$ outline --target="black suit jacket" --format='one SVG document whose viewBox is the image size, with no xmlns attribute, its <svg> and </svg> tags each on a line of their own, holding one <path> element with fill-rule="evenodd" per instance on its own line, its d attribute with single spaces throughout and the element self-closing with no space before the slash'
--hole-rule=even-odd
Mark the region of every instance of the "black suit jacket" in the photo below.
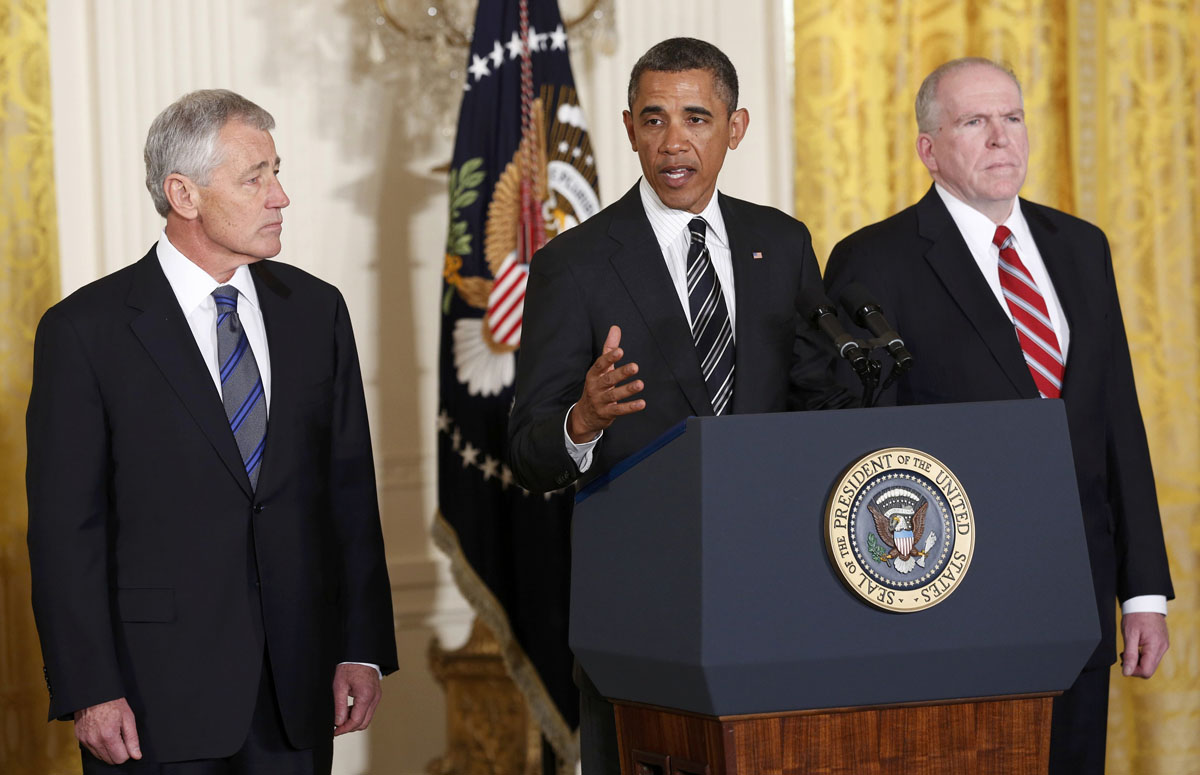
<svg viewBox="0 0 1200 775">
<path fill-rule="evenodd" d="M 1088 666 L 1097 668 L 1115 660 L 1114 600 L 1147 594 L 1173 596 L 1147 443 L 1136 394 L 1129 352 L 1106 237 L 1097 227 L 1059 211 L 1021 199 L 1021 207 L 1068 320 L 1070 334 L 1062 396 L 1065 403 L 1103 637 Z M 933 187 L 916 205 L 847 237 L 832 252 L 824 277 L 833 298 L 851 281 L 859 281 L 874 293 L 893 327 L 902 334 L 916 364 L 883 398 L 885 403 L 918 404 L 1039 398 L 1011 323 L 986 282 L 957 227 Z"/>
<path fill-rule="evenodd" d="M 391 600 L 382 542 L 362 382 L 347 309 L 336 288 L 286 264 L 264 261 L 251 267 L 266 327 L 273 384 L 265 452 L 256 493 L 252 491 L 217 391 L 153 249 L 139 262 L 82 288 L 46 312 L 37 331 L 32 394 L 27 415 L 29 534 L 34 606 L 51 694 L 50 717 L 68 717 L 77 709 L 126 696 L 135 714 L 143 743 L 159 761 L 227 756 L 239 749 L 249 728 L 266 648 L 287 735 L 294 746 L 309 748 L 332 734 L 332 675 L 338 661 L 372 662 L 391 672 L 396 666 Z"/>
<path fill-rule="evenodd" d="M 514 405 L 509 423 L 510 461 L 517 480 L 530 490 L 546 491 L 565 487 L 581 477 L 564 446 L 563 423 L 567 410 L 580 397 L 586 373 L 599 355 L 611 324 L 621 327 L 625 361 L 638 362 L 646 406 L 642 412 L 619 418 L 604 432 L 581 484 L 600 475 L 687 417 L 713 414 L 686 317 L 635 185 L 623 198 L 576 227 L 556 237 L 533 257 L 528 284 Z M 818 340 L 796 310 L 801 288 L 821 282 L 807 227 L 780 211 L 720 195 L 719 202 L 730 243 L 736 298 L 734 414 L 845 405 L 853 399 L 831 381 L 832 350 Z"/>
</svg>

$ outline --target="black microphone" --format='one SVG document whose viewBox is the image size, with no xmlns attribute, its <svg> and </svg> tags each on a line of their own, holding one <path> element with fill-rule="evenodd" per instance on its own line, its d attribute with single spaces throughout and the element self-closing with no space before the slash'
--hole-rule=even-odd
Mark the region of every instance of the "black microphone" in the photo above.
<svg viewBox="0 0 1200 775">
<path fill-rule="evenodd" d="M 846 333 L 839 320 L 833 303 L 820 291 L 812 287 L 806 287 L 801 290 L 800 304 L 803 313 L 812 326 L 822 332 L 833 344 L 839 355 L 847 360 L 855 371 L 861 374 L 868 368 L 868 360 L 866 355 L 851 336 Z"/>
<path fill-rule="evenodd" d="M 881 308 L 866 288 L 857 282 L 847 285 L 841 296 L 841 302 L 844 310 L 857 324 L 867 329 L 877 338 L 882 341 L 889 354 L 894 358 L 898 367 L 902 370 L 910 369 L 914 360 L 905 347 L 904 342 L 892 328 L 884 316 Z"/>
</svg>

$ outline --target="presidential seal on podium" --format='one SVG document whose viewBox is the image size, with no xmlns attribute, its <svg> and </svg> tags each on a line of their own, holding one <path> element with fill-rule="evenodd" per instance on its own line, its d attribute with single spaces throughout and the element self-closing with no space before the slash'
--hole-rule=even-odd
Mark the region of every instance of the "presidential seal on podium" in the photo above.
<svg viewBox="0 0 1200 775">
<path fill-rule="evenodd" d="M 915 449 L 896 447 L 874 451 L 851 464 L 833 489 L 825 514 L 826 544 L 832 563 L 847 586 L 865 601 L 878 608 L 899 613 L 917 612 L 942 602 L 961 584 L 969 569 L 974 550 L 975 534 L 974 516 L 966 492 L 955 475 L 935 457 Z"/>
</svg>

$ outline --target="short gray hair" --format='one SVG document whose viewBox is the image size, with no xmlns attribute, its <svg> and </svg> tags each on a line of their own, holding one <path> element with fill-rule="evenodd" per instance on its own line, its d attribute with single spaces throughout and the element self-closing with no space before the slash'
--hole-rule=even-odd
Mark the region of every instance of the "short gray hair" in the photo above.
<svg viewBox="0 0 1200 775">
<path fill-rule="evenodd" d="M 169 175 L 177 173 L 187 176 L 200 185 L 208 185 L 211 173 L 221 161 L 217 140 L 220 131 L 228 123 L 236 120 L 263 131 L 271 131 L 275 125 L 273 117 L 260 106 L 229 90 L 197 90 L 185 95 L 164 110 L 156 117 L 149 130 L 144 151 L 146 171 L 146 184 L 158 213 L 165 217 L 172 210 L 164 191 L 164 182 Z"/>
<path fill-rule="evenodd" d="M 937 93 L 940 82 L 945 76 L 962 69 L 973 66 L 983 66 L 990 67 L 1009 76 L 1020 94 L 1022 93 L 1021 85 L 1014 72 L 1008 65 L 984 57 L 963 57 L 946 62 L 935 69 L 924 79 L 918 91 L 915 102 L 915 112 L 919 133 L 932 133 L 937 127 L 939 104 L 937 100 Z"/>
<path fill-rule="evenodd" d="M 645 72 L 681 72 L 689 70 L 704 70 L 712 73 L 716 95 L 724 104 L 731 115 L 737 108 L 738 96 L 738 80 L 736 70 L 727 56 L 717 47 L 707 42 L 693 38 L 679 37 L 662 41 L 651 48 L 636 62 L 632 70 L 627 90 L 628 106 L 631 111 L 636 99 L 641 75 Z"/>
</svg>

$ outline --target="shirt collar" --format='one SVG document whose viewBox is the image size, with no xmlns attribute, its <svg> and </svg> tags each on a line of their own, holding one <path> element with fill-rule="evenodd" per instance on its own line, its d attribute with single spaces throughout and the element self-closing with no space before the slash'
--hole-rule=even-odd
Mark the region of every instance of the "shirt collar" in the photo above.
<svg viewBox="0 0 1200 775">
<path fill-rule="evenodd" d="M 160 265 L 185 315 L 189 315 L 208 300 L 213 290 L 222 285 L 180 252 L 169 240 L 164 229 L 157 246 L 157 254 Z M 240 294 L 239 305 L 247 302 L 257 310 L 259 306 L 256 289 L 247 264 L 238 267 L 231 279 L 225 284 L 235 287 Z"/>
<path fill-rule="evenodd" d="M 1033 238 L 1028 226 L 1028 224 L 1022 212 L 1019 197 L 1014 202 L 1014 207 L 1009 217 L 1004 223 L 1011 231 L 1018 252 L 1023 244 L 1027 247 L 1033 243 Z"/>
<path fill-rule="evenodd" d="M 670 208 L 663 203 L 646 179 L 642 177 L 639 184 L 639 191 L 642 203 L 653 228 L 661 250 L 665 255 L 669 246 L 673 245 L 688 228 L 688 224 L 696 217 L 704 218 L 708 226 L 706 241 L 711 245 L 715 244 L 728 249 L 728 237 L 719 203 L 719 192 L 715 191 L 709 202 L 701 213 L 696 214 L 687 211 Z"/>
<path fill-rule="evenodd" d="M 989 217 L 956 197 L 940 185 L 935 183 L 935 188 L 960 231 L 968 242 L 977 242 L 995 247 L 992 241 L 997 226 Z M 1003 224 L 1011 231 L 1018 253 L 1022 244 L 1029 244 L 1032 240 L 1027 223 L 1022 213 L 1019 197 L 1015 197 L 1010 214 Z"/>
</svg>

